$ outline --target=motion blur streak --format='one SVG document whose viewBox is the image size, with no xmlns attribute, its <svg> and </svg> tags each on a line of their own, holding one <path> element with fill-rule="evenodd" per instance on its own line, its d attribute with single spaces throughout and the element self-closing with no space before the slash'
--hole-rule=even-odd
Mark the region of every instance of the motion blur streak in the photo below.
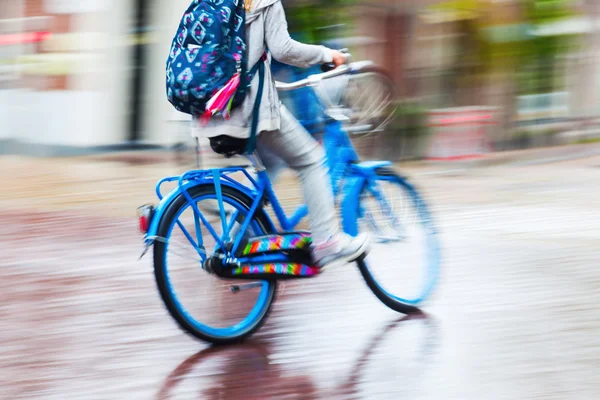
<svg viewBox="0 0 600 400">
<path fill-rule="evenodd" d="M 189 116 L 175 112 L 167 100 L 164 86 L 165 62 L 176 26 L 190 0 L 0 0 L 0 170 L 4 179 L 0 199 L 0 318 L 0 399 L 528 399 L 600 399 L 600 323 L 596 312 L 600 291 L 597 255 L 600 242 L 598 195 L 600 175 L 600 0 L 284 0 L 291 35 L 299 41 L 349 49 L 355 61 L 373 61 L 386 79 L 336 80 L 330 93 L 352 117 L 346 125 L 363 160 L 389 160 L 416 185 L 426 200 L 439 230 L 443 258 L 441 282 L 421 316 L 403 319 L 382 306 L 366 287 L 354 265 L 331 269 L 313 280 L 281 284 L 271 318 L 247 344 L 212 348 L 182 333 L 166 313 L 157 292 L 149 254 L 138 262 L 142 248 L 135 208 L 155 201 L 154 185 L 158 179 L 193 169 L 248 163 L 242 158 L 224 159 L 212 153 L 205 139 L 195 148 Z M 284 170 L 274 185 L 288 212 L 303 200 L 294 174 Z M 281 93 L 282 102 L 304 123 L 316 115 L 316 104 L 299 92 Z M 275 78 L 289 82 L 320 71 L 319 66 L 307 71 L 272 62 Z M 234 307 L 237 295 L 230 294 L 209 304 L 215 313 Z M 307 128 L 320 139 L 319 123 Z"/>
</svg>

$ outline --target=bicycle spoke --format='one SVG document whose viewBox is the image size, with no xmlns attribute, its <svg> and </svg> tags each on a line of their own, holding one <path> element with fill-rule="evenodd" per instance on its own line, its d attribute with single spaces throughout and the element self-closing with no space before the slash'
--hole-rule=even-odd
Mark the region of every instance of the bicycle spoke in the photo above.
<svg viewBox="0 0 600 400">
<path fill-rule="evenodd" d="M 368 95 L 368 91 L 366 90 L 361 91 L 356 88 L 356 92 L 357 90 L 359 93 L 359 97 L 356 99 L 355 104 L 362 104 L 361 101 L 364 97 L 366 95 Z"/>
<path fill-rule="evenodd" d="M 391 101 L 392 100 L 388 101 L 389 96 L 382 101 L 386 102 L 387 100 L 387 103 L 386 103 L 381 106 L 379 106 L 377 101 L 372 101 L 370 106 L 369 107 L 364 113 L 365 114 L 367 119 L 371 119 L 369 118 L 372 114 L 374 118 L 376 118 L 380 110 L 381 110 L 388 106 L 391 102 Z M 374 113 L 371 112 L 373 109 Z"/>
<path fill-rule="evenodd" d="M 374 195 L 378 202 L 382 216 L 384 216 L 384 221 L 389 221 L 390 227 L 394 230 L 403 231 L 402 225 L 398 221 L 396 214 L 392 205 L 391 208 L 387 200 L 387 196 L 382 195 L 380 189 L 376 187 L 377 188 L 373 189 Z M 399 240 L 403 237 L 402 233 L 398 231 Z"/>
<path fill-rule="evenodd" d="M 347 130 L 354 135 L 358 135 L 365 136 L 372 133 L 382 131 L 394 117 L 395 109 L 390 107 L 396 98 L 396 92 L 390 80 L 384 75 L 376 71 L 354 75 L 350 80 L 347 89 L 344 93 L 342 99 L 343 106 L 349 110 L 348 115 L 350 119 Z"/>
<path fill-rule="evenodd" d="M 195 247 L 195 249 L 199 255 L 202 255 L 199 257 L 194 257 L 187 255 L 183 254 L 178 250 L 174 250 L 173 247 L 177 246 L 178 248 L 185 249 L 189 251 L 189 246 L 182 244 L 177 241 L 169 241 L 169 247 L 170 247 L 169 251 L 178 256 L 182 258 L 202 263 L 207 256 L 205 249 L 200 249 Z M 201 257 L 204 254 L 204 258 Z"/>
<path fill-rule="evenodd" d="M 378 116 L 381 112 L 387 108 L 393 101 L 391 96 L 386 96 L 386 98 L 384 99 L 382 104 L 375 109 L 374 115 Z"/>
<path fill-rule="evenodd" d="M 181 221 L 177 221 L 176 223 L 180 230 L 185 236 L 191 245 L 196 249 L 200 255 L 202 250 L 203 251 L 205 256 L 204 246 L 198 246 L 198 245 L 194 240 Z"/>
</svg>

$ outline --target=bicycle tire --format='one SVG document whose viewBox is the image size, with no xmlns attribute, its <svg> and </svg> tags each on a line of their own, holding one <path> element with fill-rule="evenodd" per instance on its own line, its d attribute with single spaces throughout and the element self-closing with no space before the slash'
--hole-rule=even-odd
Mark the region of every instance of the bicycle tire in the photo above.
<svg viewBox="0 0 600 400">
<path fill-rule="evenodd" d="M 169 280 L 167 274 L 166 256 L 167 244 L 161 241 L 156 241 L 153 251 L 154 261 L 154 269 L 156 284 L 162 300 L 168 312 L 183 331 L 198 339 L 218 345 L 237 343 L 245 340 L 257 331 L 264 323 L 270 313 L 272 305 L 275 299 L 277 284 L 277 280 L 268 280 L 268 288 L 267 299 L 264 307 L 260 309 L 258 317 L 238 333 L 230 335 L 216 335 L 199 328 L 193 322 L 189 321 L 178 306 L 178 301 L 169 286 Z M 175 219 L 188 204 L 186 198 L 181 194 L 173 200 L 165 212 L 164 216 L 159 223 L 158 236 L 168 238 L 169 232 L 175 223 Z M 236 203 L 248 210 L 250 209 L 252 201 L 247 195 L 236 189 L 224 185 L 222 189 L 223 197 L 231 199 Z M 189 188 L 189 195 L 196 201 L 200 196 L 216 194 L 213 184 L 205 184 Z M 267 227 L 271 226 L 270 221 L 264 211 L 259 209 L 255 214 L 254 218 L 264 233 L 272 233 Z"/>
<path fill-rule="evenodd" d="M 420 223 L 424 225 L 424 228 L 427 235 L 427 246 L 428 244 L 426 272 L 423 286 L 419 291 L 419 295 L 411 298 L 405 298 L 390 292 L 386 287 L 384 283 L 379 281 L 368 264 L 367 256 L 363 256 L 357 260 L 357 264 L 362 275 L 367 285 L 379 300 L 386 306 L 395 311 L 405 314 L 415 314 L 421 312 L 418 306 L 430 296 L 439 278 L 440 252 L 440 248 L 436 230 L 426 205 L 423 199 L 414 186 L 405 179 L 389 168 L 381 168 L 376 171 L 376 176 L 383 178 L 396 184 L 407 190 L 413 202 L 418 205 L 418 209 L 420 214 Z M 358 232 L 358 220 L 356 222 L 356 232 Z M 364 192 L 367 185 L 365 182 Z M 357 201 L 357 207 L 359 207 L 359 202 Z"/>
</svg>

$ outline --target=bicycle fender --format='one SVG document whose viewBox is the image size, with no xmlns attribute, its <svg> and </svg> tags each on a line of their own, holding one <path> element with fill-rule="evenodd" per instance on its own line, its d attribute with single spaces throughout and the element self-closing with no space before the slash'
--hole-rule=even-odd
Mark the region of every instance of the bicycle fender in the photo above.
<svg viewBox="0 0 600 400">
<path fill-rule="evenodd" d="M 342 224 L 344 232 L 352 236 L 356 236 L 358 233 L 358 226 L 357 222 L 358 218 L 360 194 L 365 183 L 366 178 L 363 176 L 355 176 L 347 179 L 344 185 L 344 195 L 341 204 Z"/>
<path fill-rule="evenodd" d="M 160 222 L 164 214 L 173 201 L 181 194 L 183 190 L 189 191 L 193 187 L 204 185 L 214 185 L 212 177 L 206 177 L 208 178 L 187 182 L 182 187 L 177 186 L 164 196 L 162 200 L 156 205 L 151 222 L 145 237 L 145 242 L 146 246 L 151 246 L 157 238 L 157 234 Z M 221 186 L 227 186 L 242 191 L 251 198 L 253 194 L 253 191 L 247 187 L 241 184 L 233 184 L 232 182 L 221 180 Z"/>
</svg>

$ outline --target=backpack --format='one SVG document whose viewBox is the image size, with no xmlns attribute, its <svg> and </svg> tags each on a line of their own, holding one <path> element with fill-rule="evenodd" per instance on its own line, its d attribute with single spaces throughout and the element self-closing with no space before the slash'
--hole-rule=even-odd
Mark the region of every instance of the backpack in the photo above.
<svg viewBox="0 0 600 400">
<path fill-rule="evenodd" d="M 259 90 L 257 99 L 261 100 L 263 81 L 265 56 L 248 72 L 247 67 L 245 32 L 245 15 L 244 0 L 194 0 L 184 13 L 172 43 L 170 52 L 166 64 L 166 91 L 168 100 L 178 111 L 198 117 L 205 122 L 213 115 L 220 114 L 227 120 L 232 109 L 238 107 L 244 100 L 253 75 L 258 70 L 260 74 Z M 251 136 L 254 136 L 258 117 L 258 104 L 254 106 Z"/>
</svg>

